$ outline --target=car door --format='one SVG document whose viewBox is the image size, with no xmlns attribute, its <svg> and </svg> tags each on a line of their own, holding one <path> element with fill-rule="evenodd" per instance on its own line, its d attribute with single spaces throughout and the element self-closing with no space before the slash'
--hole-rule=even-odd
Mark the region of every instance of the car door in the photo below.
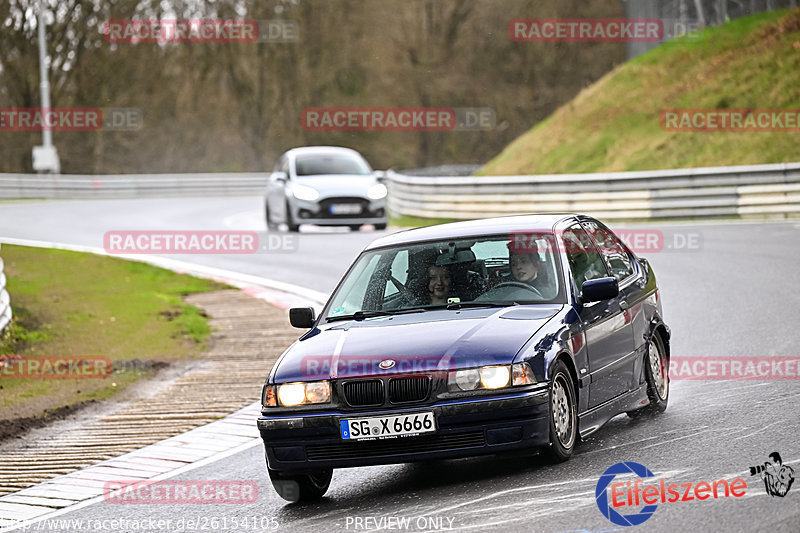
<svg viewBox="0 0 800 533">
<path fill-rule="evenodd" d="M 589 408 L 595 407 L 629 390 L 633 377 L 632 357 L 633 353 L 633 331 L 627 314 L 620 304 L 621 300 L 620 296 L 607 300 L 580 304 L 579 314 L 586 339 L 590 380 L 589 391 Z M 575 222 L 562 232 L 561 237 L 569 264 L 571 278 L 575 285 L 575 289 L 580 297 L 583 281 L 610 276 L 606 264 L 590 237 L 579 223 Z"/>
<path fill-rule="evenodd" d="M 277 162 L 268 181 L 267 192 L 267 204 L 273 221 L 277 222 L 286 221 L 285 214 L 286 200 L 285 191 L 288 181 L 289 169 L 288 156 L 284 154 Z M 280 179 L 275 175 L 279 172 L 286 174 L 286 179 Z"/>
<path fill-rule="evenodd" d="M 599 249 L 609 271 L 618 281 L 620 289 L 620 302 L 627 319 L 631 325 L 635 353 L 643 353 L 648 331 L 648 326 L 642 302 L 647 296 L 644 290 L 646 282 L 633 254 L 616 234 L 597 220 L 587 217 L 580 221 L 592 238 L 594 243 Z M 635 358 L 631 358 L 631 373 L 635 367 Z"/>
</svg>

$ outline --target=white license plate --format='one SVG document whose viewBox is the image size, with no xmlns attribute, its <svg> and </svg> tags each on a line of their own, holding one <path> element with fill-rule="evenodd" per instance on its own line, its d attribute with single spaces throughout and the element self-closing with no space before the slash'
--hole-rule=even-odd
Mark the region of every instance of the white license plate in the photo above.
<svg viewBox="0 0 800 533">
<path fill-rule="evenodd" d="M 426 412 L 395 416 L 340 420 L 340 430 L 342 438 L 348 440 L 354 440 L 409 436 L 436 431 L 434 415 L 432 412 Z"/>
<path fill-rule="evenodd" d="M 330 207 L 331 214 L 338 215 L 345 215 L 360 214 L 362 210 L 361 205 L 357 204 L 332 204 Z"/>
</svg>

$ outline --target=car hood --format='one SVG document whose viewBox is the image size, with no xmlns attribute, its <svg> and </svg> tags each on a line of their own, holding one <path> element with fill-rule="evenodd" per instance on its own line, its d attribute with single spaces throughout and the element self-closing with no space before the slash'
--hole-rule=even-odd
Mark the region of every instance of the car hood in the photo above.
<svg viewBox="0 0 800 533">
<path fill-rule="evenodd" d="M 429 311 L 423 313 L 337 322 L 312 331 L 289 348 L 275 368 L 272 380 L 279 383 L 380 375 L 453 370 L 493 364 L 508 364 L 531 337 L 560 310 L 561 306 L 526 307 Z"/>
<path fill-rule="evenodd" d="M 376 177 L 369 175 L 348 175 L 329 175 L 299 176 L 293 181 L 299 184 L 311 187 L 319 191 L 322 198 L 333 196 L 348 196 L 365 197 L 368 189 L 377 183 Z"/>
</svg>

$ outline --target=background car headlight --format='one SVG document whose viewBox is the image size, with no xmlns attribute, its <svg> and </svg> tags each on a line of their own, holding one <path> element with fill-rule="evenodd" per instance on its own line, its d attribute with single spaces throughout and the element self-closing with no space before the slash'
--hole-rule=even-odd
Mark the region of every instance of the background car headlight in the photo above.
<svg viewBox="0 0 800 533">
<path fill-rule="evenodd" d="M 329 382 L 325 381 L 320 382 L 302 383 L 291 383 L 278 385 L 277 390 L 277 398 L 280 405 L 288 407 L 301 405 L 329 403 L 331 398 Z"/>
<path fill-rule="evenodd" d="M 494 365 L 477 368 L 453 371 L 448 374 L 448 390 L 452 392 L 479 390 L 491 390 L 526 385 L 535 384 L 536 380 L 532 370 L 527 363 L 518 363 L 511 365 Z"/>
<path fill-rule="evenodd" d="M 381 199 L 387 196 L 388 190 L 386 186 L 382 184 L 378 183 L 370 187 L 367 192 L 367 196 L 369 199 L 376 200 Z"/>
<path fill-rule="evenodd" d="M 320 198 L 320 193 L 315 189 L 311 187 L 303 185 L 297 184 L 292 185 L 292 192 L 295 197 L 300 200 L 309 201 L 315 201 Z"/>
</svg>

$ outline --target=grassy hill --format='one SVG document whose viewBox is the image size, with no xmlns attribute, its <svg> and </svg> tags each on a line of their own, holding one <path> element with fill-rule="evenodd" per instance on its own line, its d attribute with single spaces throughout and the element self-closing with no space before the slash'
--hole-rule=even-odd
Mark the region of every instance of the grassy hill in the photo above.
<svg viewBox="0 0 800 533">
<path fill-rule="evenodd" d="M 800 161 L 800 133 L 772 132 L 672 132 L 661 129 L 660 111 L 669 108 L 800 108 L 800 10 L 785 10 L 739 19 L 719 27 L 706 29 L 689 42 L 670 42 L 616 68 L 512 143 L 477 173 L 484 175 L 506 175 L 641 170 Z"/>
</svg>

